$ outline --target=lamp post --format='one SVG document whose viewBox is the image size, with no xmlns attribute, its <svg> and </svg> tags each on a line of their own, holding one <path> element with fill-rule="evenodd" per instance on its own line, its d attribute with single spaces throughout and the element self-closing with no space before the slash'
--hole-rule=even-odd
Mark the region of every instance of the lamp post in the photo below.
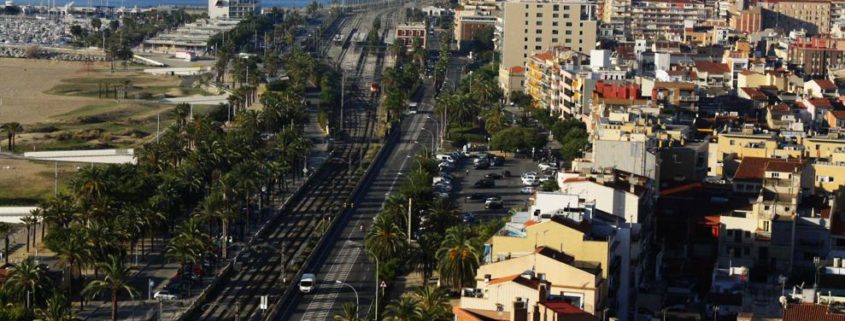
<svg viewBox="0 0 845 321">
<path fill-rule="evenodd" d="M 421 132 L 422 131 L 426 132 L 431 135 L 431 150 L 432 154 L 435 153 L 436 136 L 435 136 L 433 132 L 425 128 L 421 128 Z"/>
<path fill-rule="evenodd" d="M 374 258 L 376 264 L 375 267 L 375 297 L 374 301 L 375 305 L 375 320 L 378 320 L 378 309 L 379 287 L 379 277 L 378 272 L 379 260 L 377 256 L 372 252 L 368 250 L 365 252 L 370 255 Z"/>
<path fill-rule="evenodd" d="M 436 118 L 429 116 L 426 118 L 435 122 L 436 130 L 438 138 L 438 145 L 441 145 L 442 143 L 443 135 L 440 120 L 439 122 Z"/>
<path fill-rule="evenodd" d="M 359 298 L 357 290 L 351 285 L 340 280 L 335 280 L 335 283 L 344 286 L 346 286 L 353 290 L 356 300 L 355 310 L 356 316 L 357 317 L 359 313 Z"/>
</svg>

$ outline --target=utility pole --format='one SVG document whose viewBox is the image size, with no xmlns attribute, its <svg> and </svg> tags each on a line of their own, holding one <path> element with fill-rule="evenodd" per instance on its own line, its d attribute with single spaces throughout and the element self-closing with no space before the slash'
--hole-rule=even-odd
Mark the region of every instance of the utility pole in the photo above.
<svg viewBox="0 0 845 321">
<path fill-rule="evenodd" d="M 156 137 L 156 141 L 157 145 L 159 143 L 160 129 L 160 110 L 157 114 L 157 122 Z"/>
<path fill-rule="evenodd" d="M 407 226 L 408 233 L 407 238 L 408 236 L 408 242 L 410 246 L 411 241 L 412 219 L 412 198 L 409 198 L 408 207 L 408 228 Z"/>
<path fill-rule="evenodd" d="M 340 119 L 340 131 L 342 134 L 344 123 L 344 115 L 345 93 L 345 83 L 346 73 L 345 68 L 341 67 L 342 72 L 341 97 Z"/>
<path fill-rule="evenodd" d="M 58 161 L 54 162 L 54 196 L 56 196 L 58 192 Z"/>
</svg>

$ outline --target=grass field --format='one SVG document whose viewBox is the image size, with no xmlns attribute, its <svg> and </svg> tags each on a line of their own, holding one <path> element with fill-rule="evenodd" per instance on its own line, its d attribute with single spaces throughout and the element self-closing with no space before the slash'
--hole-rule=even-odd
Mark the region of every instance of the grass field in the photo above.
<svg viewBox="0 0 845 321">
<path fill-rule="evenodd" d="M 48 162 L 35 162 L 27 160 L 9 159 L 0 159 L 0 206 L 17 205 L 33 205 L 53 194 L 54 190 L 56 164 Z M 64 189 L 70 176 L 82 165 L 66 163 L 58 163 L 58 180 L 60 191 Z"/>
</svg>

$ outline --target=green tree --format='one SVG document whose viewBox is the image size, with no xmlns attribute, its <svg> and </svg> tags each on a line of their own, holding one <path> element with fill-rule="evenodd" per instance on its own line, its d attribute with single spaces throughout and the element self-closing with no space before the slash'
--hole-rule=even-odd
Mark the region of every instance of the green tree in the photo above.
<svg viewBox="0 0 845 321">
<path fill-rule="evenodd" d="M 489 134 L 494 135 L 508 126 L 508 121 L 504 110 L 501 106 L 497 105 L 492 108 L 486 112 L 485 117 L 485 129 Z"/>
<path fill-rule="evenodd" d="M 26 302 L 28 308 L 32 308 L 32 302 L 42 302 L 42 298 L 46 297 L 51 284 L 49 279 L 46 274 L 47 268 L 42 264 L 37 263 L 33 257 L 28 257 L 20 262 L 11 266 L 9 276 L 4 285 L 9 287 L 19 300 L 18 302 Z"/>
<path fill-rule="evenodd" d="M 0 128 L 7 132 L 8 144 L 8 150 L 13 151 L 16 145 L 16 136 L 21 132 L 23 132 L 24 128 L 20 123 L 16 122 L 10 122 L 2 125 Z"/>
<path fill-rule="evenodd" d="M 381 259 L 389 258 L 398 254 L 406 247 L 406 235 L 394 222 L 379 214 L 368 231 L 365 240 L 365 247 L 376 255 Z"/>
<path fill-rule="evenodd" d="M 404 295 L 395 300 L 394 300 L 386 306 L 385 312 L 386 316 L 385 321 L 417 321 L 421 320 L 417 307 L 418 301 L 414 298 L 408 295 Z"/>
<path fill-rule="evenodd" d="M 554 179 L 550 179 L 543 182 L 540 187 L 540 190 L 544 192 L 551 192 L 556 191 L 560 189 L 556 180 Z"/>
<path fill-rule="evenodd" d="M 102 280 L 91 280 L 82 292 L 92 298 L 104 292 L 110 293 L 112 302 L 111 321 L 117 321 L 118 305 L 119 295 L 124 292 L 133 298 L 139 293 L 134 288 L 128 281 L 131 275 L 131 269 L 125 263 L 122 255 L 110 254 L 106 262 L 100 262 L 96 265 L 104 275 Z"/>
<path fill-rule="evenodd" d="M 517 127 L 511 127 L 498 132 L 492 136 L 490 148 L 494 150 L 511 151 L 516 151 L 517 149 L 528 150 L 532 148 L 542 148 L 545 143 L 545 137 L 541 136 L 535 128 Z"/>
<path fill-rule="evenodd" d="M 102 26 L 102 21 L 98 18 L 92 18 L 90 23 L 92 28 L 97 29 L 95 30 L 100 30 L 100 29 Z"/>
<path fill-rule="evenodd" d="M 474 280 L 475 273 L 480 264 L 478 250 L 475 244 L 472 241 L 468 229 L 462 226 L 455 226 L 448 229 L 446 236 L 442 243 L 440 248 L 437 253 L 438 261 L 438 270 L 443 281 L 453 289 L 458 289 Z"/>
<path fill-rule="evenodd" d="M 43 321 L 70 321 L 76 318 L 75 314 L 70 307 L 70 304 L 65 296 L 58 292 L 55 292 L 45 303 L 44 308 L 38 308 L 35 310 L 35 314 L 38 320 Z"/>
<path fill-rule="evenodd" d="M 362 320 L 358 316 L 358 307 L 353 304 L 344 304 L 341 314 L 337 314 L 333 317 L 334 321 L 358 321 Z"/>
<path fill-rule="evenodd" d="M 451 307 L 447 293 L 441 288 L 431 285 L 427 285 L 414 289 L 411 295 L 418 302 L 417 305 L 418 315 L 420 316 L 420 320 L 435 321 L 445 321 L 452 320 Z"/>
<path fill-rule="evenodd" d="M 52 231 L 45 240 L 47 248 L 54 252 L 58 261 L 58 266 L 65 269 L 64 279 L 67 284 L 67 292 L 71 294 L 74 288 L 75 281 L 81 278 L 83 268 L 89 264 L 92 258 L 88 244 L 86 232 L 81 226 L 76 226 L 72 228 L 60 228 Z"/>
</svg>

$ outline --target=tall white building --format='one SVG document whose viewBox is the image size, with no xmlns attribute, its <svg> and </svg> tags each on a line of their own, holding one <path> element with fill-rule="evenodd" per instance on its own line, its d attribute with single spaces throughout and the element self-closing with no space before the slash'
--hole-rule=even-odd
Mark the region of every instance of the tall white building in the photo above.
<svg viewBox="0 0 845 321">
<path fill-rule="evenodd" d="M 212 19 L 241 19 L 251 14 L 257 14 L 260 9 L 260 0 L 209 0 L 209 17 Z"/>
<path fill-rule="evenodd" d="M 500 79 L 504 89 L 504 83 L 520 83 L 512 79 L 502 79 L 503 74 L 515 67 L 524 69 L 529 58 L 535 53 L 557 47 L 565 47 L 584 54 L 589 54 L 591 50 L 595 49 L 597 36 L 597 5 L 594 1 L 582 0 L 511 0 L 501 4 L 502 9 L 498 18 L 496 27 L 497 35 L 497 49 L 501 54 Z M 521 88 L 508 88 L 512 90 L 521 90 Z"/>
</svg>

